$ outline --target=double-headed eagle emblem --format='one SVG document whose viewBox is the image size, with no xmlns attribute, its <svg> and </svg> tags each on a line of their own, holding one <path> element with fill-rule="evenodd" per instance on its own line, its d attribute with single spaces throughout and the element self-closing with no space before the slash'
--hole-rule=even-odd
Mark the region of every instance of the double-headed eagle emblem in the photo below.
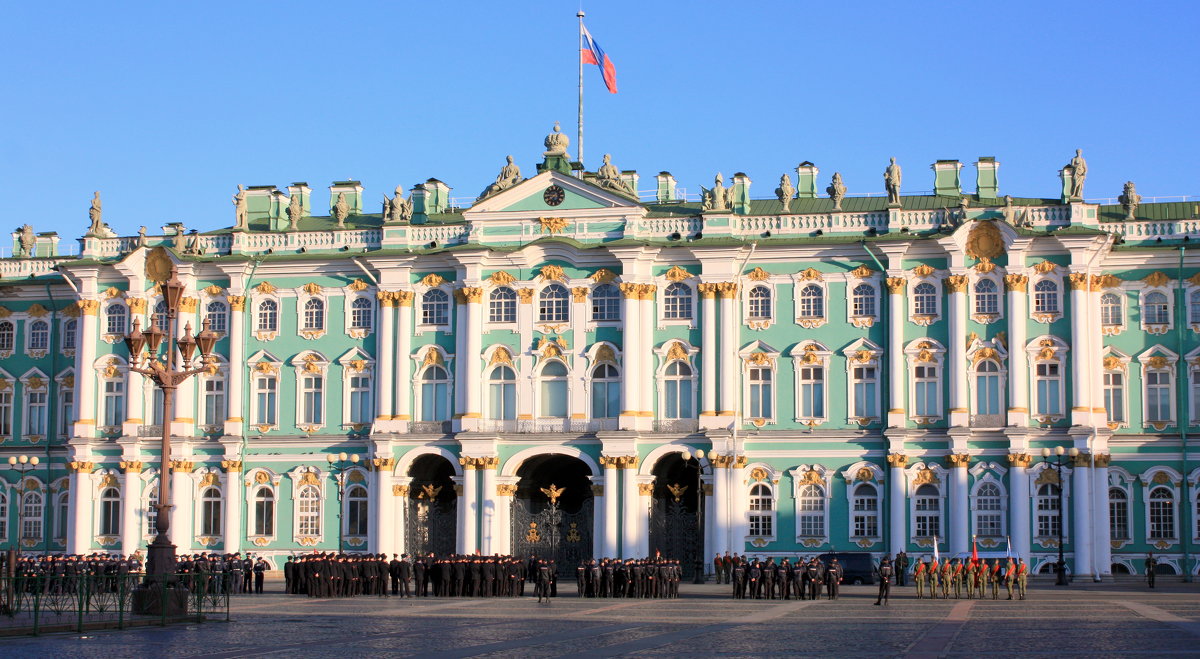
<svg viewBox="0 0 1200 659">
<path fill-rule="evenodd" d="M 549 498 L 551 505 L 557 505 L 557 500 L 566 490 L 566 488 L 559 488 L 553 483 L 547 488 L 540 488 L 540 491 Z"/>
</svg>

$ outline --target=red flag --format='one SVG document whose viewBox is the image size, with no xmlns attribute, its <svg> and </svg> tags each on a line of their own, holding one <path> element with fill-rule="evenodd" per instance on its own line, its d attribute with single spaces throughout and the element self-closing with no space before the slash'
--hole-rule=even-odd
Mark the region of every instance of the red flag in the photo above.
<svg viewBox="0 0 1200 659">
<path fill-rule="evenodd" d="M 581 25 L 583 32 L 583 45 L 580 56 L 584 64 L 595 64 L 601 69 L 604 82 L 610 93 L 617 93 L 615 66 L 612 61 L 601 48 L 586 28 Z"/>
<path fill-rule="evenodd" d="M 978 564 L 979 559 L 976 541 L 974 535 L 972 538 L 972 553 L 971 560 L 973 564 Z"/>
</svg>

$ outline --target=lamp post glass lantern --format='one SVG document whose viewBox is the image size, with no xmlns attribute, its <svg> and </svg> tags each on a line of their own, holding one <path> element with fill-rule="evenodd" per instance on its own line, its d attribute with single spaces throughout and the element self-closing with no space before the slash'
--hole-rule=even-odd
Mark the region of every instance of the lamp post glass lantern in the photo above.
<svg viewBox="0 0 1200 659">
<path fill-rule="evenodd" d="M 217 340 L 217 334 L 210 329 L 209 320 L 205 319 L 200 335 L 193 336 L 191 322 L 186 323 L 183 336 L 177 339 L 180 306 L 185 286 L 178 278 L 176 269 L 172 265 L 169 280 L 160 283 L 166 307 L 167 327 L 162 328 L 153 323 L 145 330 L 140 330 L 140 318 L 134 318 L 132 330 L 124 339 L 129 355 L 129 369 L 146 377 L 162 391 L 162 429 L 160 453 L 159 492 L 155 525 L 155 537 L 148 547 L 146 573 L 148 583 L 169 580 L 175 569 L 175 546 L 169 541 L 171 488 L 170 470 L 171 462 L 171 428 L 176 391 L 179 385 L 194 375 L 203 372 Z M 200 361 L 194 361 L 198 349 L 200 353 Z M 160 348 L 165 345 L 165 350 L 160 354 Z"/>
<path fill-rule="evenodd" d="M 1073 447 L 1067 451 L 1061 446 L 1057 446 L 1052 450 L 1046 446 L 1042 450 L 1043 460 L 1049 465 L 1053 466 L 1056 471 L 1058 492 L 1058 522 L 1057 526 L 1058 558 L 1055 568 L 1056 574 L 1056 585 L 1061 586 L 1069 585 L 1066 572 L 1066 565 L 1064 553 L 1065 519 L 1065 489 L 1062 474 L 1062 470 L 1064 463 L 1064 453 L 1073 459 L 1079 455 L 1079 450 Z M 1055 460 L 1051 462 L 1050 457 L 1053 453 Z"/>
</svg>

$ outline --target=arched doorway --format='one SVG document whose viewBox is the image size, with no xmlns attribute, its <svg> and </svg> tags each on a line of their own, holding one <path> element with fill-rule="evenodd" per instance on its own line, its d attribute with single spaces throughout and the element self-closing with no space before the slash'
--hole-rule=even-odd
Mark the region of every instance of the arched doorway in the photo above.
<svg viewBox="0 0 1200 659">
<path fill-rule="evenodd" d="M 589 466 L 577 458 L 563 455 L 546 454 L 532 457 L 524 461 L 517 471 L 518 481 L 512 509 L 512 554 L 526 559 L 534 557 L 554 560 L 560 574 L 572 574 L 580 562 L 592 558 L 593 494 Z"/>
<path fill-rule="evenodd" d="M 700 472 L 694 459 L 687 461 L 676 451 L 662 456 L 653 467 L 654 482 L 650 518 L 650 539 L 649 548 L 651 556 L 659 554 L 664 558 L 679 560 L 685 578 L 693 578 L 697 563 L 702 567 L 704 563 L 702 536 L 703 530 Z"/>
<path fill-rule="evenodd" d="M 426 555 L 431 553 L 439 555 L 454 554 L 456 547 L 458 498 L 453 480 L 454 468 L 447 459 L 439 455 L 422 455 L 412 462 L 408 475 L 412 478 L 407 499 L 405 547 L 411 555 Z"/>
</svg>

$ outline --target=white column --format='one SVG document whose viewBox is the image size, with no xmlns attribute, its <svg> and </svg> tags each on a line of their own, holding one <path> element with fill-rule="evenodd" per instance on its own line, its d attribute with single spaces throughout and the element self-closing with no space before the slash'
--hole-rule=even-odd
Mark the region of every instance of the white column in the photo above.
<svg viewBox="0 0 1200 659">
<path fill-rule="evenodd" d="M 223 532 L 224 538 L 224 553 L 231 554 L 240 552 L 240 544 L 245 534 L 242 528 L 242 513 L 244 506 L 245 488 L 241 481 L 241 463 L 237 462 L 226 467 L 223 483 L 225 503 Z"/>
<path fill-rule="evenodd" d="M 641 400 L 639 392 L 643 364 L 639 360 L 642 351 L 639 345 L 641 334 L 638 330 L 641 321 L 639 312 L 640 308 L 637 298 L 639 294 L 637 284 L 625 283 L 621 285 L 622 299 L 622 344 L 624 373 L 621 382 L 622 388 L 621 411 L 618 425 L 622 429 L 635 430 L 638 426 L 639 408 Z"/>
<path fill-rule="evenodd" d="M 966 552 L 970 550 L 969 536 L 969 497 L 967 459 L 967 454 L 961 454 L 961 460 L 951 465 L 951 472 L 952 486 L 950 490 L 950 525 L 949 550 L 951 554 Z"/>
<path fill-rule="evenodd" d="M 77 469 L 73 466 L 70 478 L 70 494 L 69 503 L 71 515 L 71 522 L 68 529 L 67 549 L 70 554 L 85 554 L 89 553 L 95 531 L 92 524 L 94 503 L 94 488 L 91 474 L 94 464 L 84 463 Z"/>
<path fill-rule="evenodd" d="M 890 556 L 895 556 L 907 547 L 908 531 L 906 522 L 905 469 L 907 457 L 901 454 L 892 454 L 887 457 L 890 465 L 888 481 L 888 505 L 889 517 L 888 522 L 889 550 Z"/>
<path fill-rule="evenodd" d="M 721 552 L 732 551 L 730 541 L 729 516 L 729 469 L 726 468 L 728 456 L 721 456 L 712 461 L 713 467 L 713 503 L 711 536 L 713 540 L 712 552 Z"/>
<path fill-rule="evenodd" d="M 96 356 L 96 345 L 99 341 L 98 328 L 98 315 L 100 304 L 99 300 L 82 300 L 80 304 L 82 312 L 80 319 L 80 334 L 77 338 L 78 351 L 77 355 L 75 384 L 76 390 L 74 435 L 78 437 L 95 437 L 97 423 L 96 416 L 96 375 L 93 366 Z M 71 505 L 75 506 L 75 500 L 72 496 Z"/>
<path fill-rule="evenodd" d="M 603 543 L 601 547 L 601 557 L 619 557 L 618 536 L 618 528 L 619 478 L 615 458 L 605 455 L 601 459 L 603 466 L 603 486 L 604 490 L 603 505 Z"/>
<path fill-rule="evenodd" d="M 474 554 L 478 548 L 479 492 L 477 470 L 472 458 L 463 458 L 472 461 L 463 465 L 462 497 L 460 501 L 460 509 L 462 513 L 462 529 L 460 540 L 461 554 Z"/>
<path fill-rule="evenodd" d="M 1073 532 L 1070 538 L 1071 545 L 1074 555 L 1072 574 L 1078 578 L 1089 578 L 1093 572 L 1092 559 L 1091 502 L 1090 485 L 1091 481 L 1090 454 L 1081 454 L 1074 459 L 1071 477 L 1072 487 L 1072 510 Z"/>
<path fill-rule="evenodd" d="M 729 482 L 729 515 L 730 543 L 732 550 L 743 554 L 747 551 L 746 546 L 746 538 L 749 534 L 749 489 L 746 482 L 745 468 L 746 464 L 745 456 L 737 456 L 730 468 L 727 469 Z"/>
<path fill-rule="evenodd" d="M 496 521 L 496 514 L 499 498 L 496 491 L 498 458 L 494 462 L 490 459 L 482 465 L 481 510 L 481 527 L 480 547 L 483 555 L 491 555 L 496 553 L 496 538 L 497 534 Z M 481 305 L 475 304 L 471 307 L 477 308 Z"/>
<path fill-rule="evenodd" d="M 148 415 L 144 411 L 144 403 L 146 396 L 145 379 L 142 375 L 129 370 L 126 375 L 126 416 L 122 434 L 128 437 L 138 437 L 138 426 L 146 424 L 145 419 Z"/>
<path fill-rule="evenodd" d="M 465 389 L 464 398 L 465 405 L 462 426 L 464 430 L 479 429 L 479 421 L 482 417 L 481 392 L 482 352 L 482 335 L 483 331 L 482 312 L 482 305 L 483 288 L 462 288 L 465 301 L 466 337 L 464 353 L 457 356 L 465 376 L 461 381 Z M 494 487 L 489 491 L 485 482 L 484 489 L 484 501 L 494 496 Z"/>
<path fill-rule="evenodd" d="M 888 340 L 887 347 L 890 401 L 887 420 L 887 427 L 904 427 L 906 420 L 905 372 L 903 346 L 903 334 L 906 323 L 904 297 L 906 280 L 902 277 L 893 277 L 886 280 L 889 293 L 888 304 Z"/>
<path fill-rule="evenodd" d="M 394 425 L 400 431 L 406 431 L 411 417 L 412 390 L 411 386 L 411 370 L 413 294 L 411 291 L 397 291 L 399 302 L 397 307 L 398 321 L 395 362 L 395 380 L 399 386 L 395 394 L 394 420 L 400 422 Z"/>
<path fill-rule="evenodd" d="M 736 415 L 740 407 L 737 397 L 740 389 L 740 372 L 738 358 L 740 336 L 737 303 L 737 295 L 738 287 L 737 283 L 719 283 L 720 307 L 720 359 L 718 364 L 720 383 L 719 416 L 725 417 L 723 426 L 731 426 L 737 422 Z"/>
<path fill-rule="evenodd" d="M 127 555 L 136 552 L 142 543 L 140 530 L 143 525 L 142 518 L 138 513 L 141 507 L 141 499 L 142 485 L 140 474 L 142 465 L 140 461 L 122 462 L 124 471 L 122 487 L 121 538 L 121 552 Z"/>
<path fill-rule="evenodd" d="M 164 423 L 172 421 L 172 434 L 176 437 L 194 437 L 196 433 L 196 416 L 198 398 L 196 394 L 196 377 L 189 377 L 181 382 L 177 387 L 174 408 L 174 419 L 168 420 L 164 418 Z M 185 327 L 190 321 L 193 325 L 193 337 L 195 333 L 195 308 L 193 305 L 191 313 L 179 310 L 176 325 L 176 336 L 177 340 L 185 335 Z"/>
<path fill-rule="evenodd" d="M 701 387 L 702 391 L 702 404 L 700 414 L 702 421 L 702 427 L 707 427 L 703 420 L 717 415 L 717 327 L 715 291 L 710 284 L 701 284 L 702 316 L 701 354 L 700 358 L 702 369 Z"/>
<path fill-rule="evenodd" d="M 604 552 L 605 548 L 607 523 L 606 519 L 607 507 L 607 500 L 610 494 L 603 485 L 603 475 L 588 476 L 593 495 L 592 551 L 593 558 L 599 559 L 605 556 Z"/>
<path fill-rule="evenodd" d="M 1094 567 L 1097 582 L 1102 576 L 1111 576 L 1111 553 L 1109 494 L 1108 486 L 1110 454 L 1096 454 L 1094 458 L 1094 465 L 1092 477 L 1093 525 L 1092 539 L 1094 550 Z"/>
<path fill-rule="evenodd" d="M 622 531 L 621 558 L 639 558 L 639 528 L 637 527 L 639 498 L 637 483 L 636 462 L 627 463 L 621 465 L 622 490 L 623 506 L 621 527 Z"/>
<path fill-rule="evenodd" d="M 397 553 L 395 546 L 395 534 L 392 526 L 395 522 L 395 497 L 391 485 L 391 472 L 395 464 L 394 458 L 378 458 L 374 463 L 374 469 L 371 473 L 371 500 L 368 531 L 368 544 L 370 552 L 387 554 L 390 560 L 391 553 Z"/>
<path fill-rule="evenodd" d="M 640 398 L 639 415 L 643 420 L 638 426 L 643 429 L 649 429 L 653 427 L 655 404 L 654 399 L 657 388 L 655 384 L 655 371 L 653 330 L 656 324 L 656 319 L 654 285 L 648 285 L 649 292 L 644 292 L 640 301 L 639 324 L 637 328 L 640 335 L 638 345 L 638 355 L 640 380 L 639 393 Z"/>
<path fill-rule="evenodd" d="M 396 342 L 395 329 L 395 309 L 396 299 L 393 291 L 380 291 L 377 296 L 379 300 L 379 318 L 377 340 L 377 350 L 378 378 L 375 383 L 376 389 L 376 420 L 379 425 L 378 429 L 389 429 L 392 425 L 394 390 L 396 366 L 395 349 Z M 386 496 L 391 496 L 390 491 Z"/>
<path fill-rule="evenodd" d="M 395 488 L 388 488 L 393 496 L 393 520 L 390 527 L 391 531 L 392 552 L 402 554 L 408 552 L 407 541 L 407 519 L 409 499 L 409 493 L 411 486 L 411 478 L 405 477 L 395 477 L 393 481 Z"/>
<path fill-rule="evenodd" d="M 240 436 L 245 423 L 244 416 L 243 401 L 247 370 L 244 339 L 245 335 L 245 296 L 236 296 L 230 295 L 229 338 L 228 398 L 227 402 L 228 416 L 225 422 L 225 434 L 231 436 Z"/>
<path fill-rule="evenodd" d="M 649 513 L 652 497 L 649 487 L 642 487 L 651 485 L 654 481 L 654 476 L 635 476 L 638 484 L 635 511 L 635 518 L 632 522 L 631 527 L 637 530 L 637 548 L 636 555 L 644 557 L 650 555 L 649 540 Z M 631 471 L 627 474 L 633 477 L 635 472 Z"/>
<path fill-rule="evenodd" d="M 502 555 L 511 554 L 511 540 L 512 534 L 511 523 L 511 515 L 513 498 L 516 488 L 517 477 L 498 477 L 496 486 L 494 492 L 495 501 L 493 543 L 493 552 Z"/>
<path fill-rule="evenodd" d="M 455 319 L 454 324 L 455 353 L 453 374 L 453 402 L 452 417 L 455 421 L 454 428 L 465 430 L 462 426 L 462 419 L 466 410 L 467 372 L 468 366 L 466 358 L 469 342 L 469 331 L 467 327 L 467 305 L 463 303 L 462 290 L 456 290 L 453 299 L 459 302 L 453 305 Z"/>
<path fill-rule="evenodd" d="M 946 285 L 949 292 L 947 308 L 950 333 L 949 337 L 947 370 L 949 377 L 949 389 L 950 425 L 960 427 L 969 426 L 969 410 L 967 384 L 967 365 L 965 356 L 966 346 L 966 294 L 967 278 L 961 274 L 946 279 Z"/>
<path fill-rule="evenodd" d="M 1027 327 L 1026 298 L 1027 276 L 1018 274 L 1009 274 L 1006 278 L 1008 304 L 1009 364 L 1008 374 L 1009 388 L 1009 399 L 1008 422 L 1009 426 L 1027 427 L 1029 418 L 1029 391 L 1027 357 L 1025 350 L 1027 341 Z"/>
<path fill-rule="evenodd" d="M 1087 334 L 1088 326 L 1088 282 L 1086 274 L 1074 272 L 1069 278 L 1071 294 L 1070 325 L 1071 345 L 1074 349 L 1070 353 L 1072 392 L 1072 425 L 1088 425 L 1091 421 L 1091 400 L 1090 363 L 1098 360 L 1099 347 L 1096 348 L 1097 356 L 1087 354 L 1088 338 Z"/>
<path fill-rule="evenodd" d="M 191 466 L 184 469 L 172 469 L 171 477 L 171 502 L 170 523 L 168 533 L 168 539 L 177 547 L 177 553 L 190 553 L 195 534 L 193 523 L 194 485 L 191 475 Z"/>
<path fill-rule="evenodd" d="M 1009 523 L 1009 531 L 1014 551 L 1028 563 L 1030 559 L 1031 543 L 1031 500 L 1028 481 L 1027 469 L 1032 461 L 1028 454 L 1009 454 L 1009 503 L 1008 507 Z"/>
</svg>

